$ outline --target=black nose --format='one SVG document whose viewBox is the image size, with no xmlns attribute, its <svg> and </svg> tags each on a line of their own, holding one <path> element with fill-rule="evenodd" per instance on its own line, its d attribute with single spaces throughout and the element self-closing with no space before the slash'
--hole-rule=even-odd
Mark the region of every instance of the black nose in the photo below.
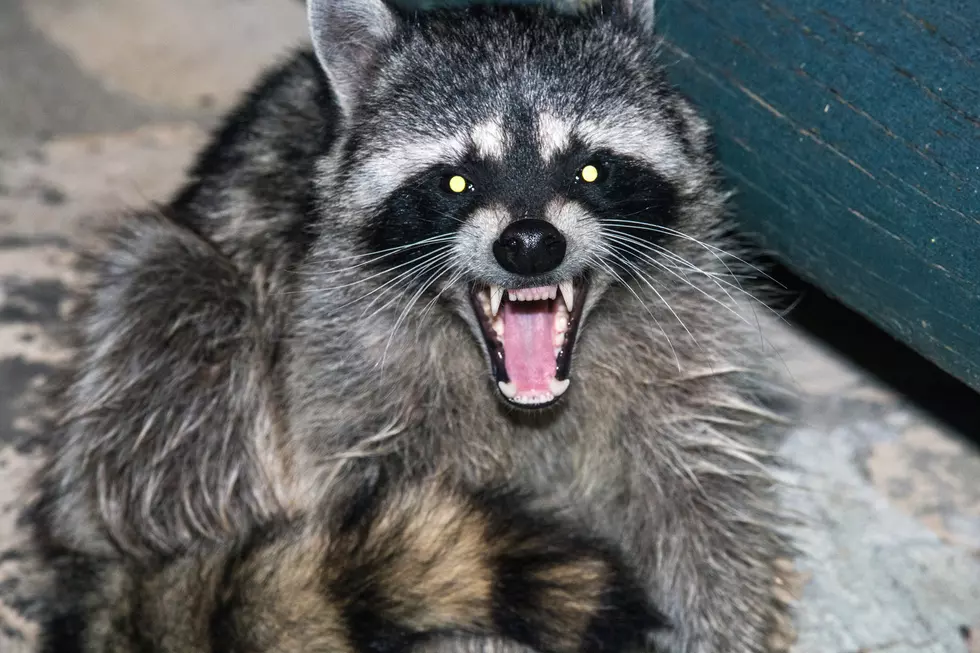
<svg viewBox="0 0 980 653">
<path fill-rule="evenodd" d="M 566 252 L 566 241 L 562 234 L 551 223 L 537 219 L 523 219 L 511 223 L 502 233 L 493 246 L 494 256 L 502 267 L 509 272 L 525 276 L 531 276 L 550 272 L 559 266 L 563 260 Z"/>
</svg>

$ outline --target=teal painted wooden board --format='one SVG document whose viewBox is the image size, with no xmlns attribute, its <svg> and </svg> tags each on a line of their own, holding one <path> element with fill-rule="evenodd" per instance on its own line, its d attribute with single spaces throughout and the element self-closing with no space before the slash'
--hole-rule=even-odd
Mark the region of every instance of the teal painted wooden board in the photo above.
<svg viewBox="0 0 980 653">
<path fill-rule="evenodd" d="M 742 225 L 791 267 L 973 387 L 980 390 L 980 3 L 975 0 L 666 0 L 659 10 L 660 30 L 667 40 L 664 52 L 673 80 L 700 105 L 716 129 L 720 155 L 731 180 L 739 190 L 738 205 Z"/>
</svg>

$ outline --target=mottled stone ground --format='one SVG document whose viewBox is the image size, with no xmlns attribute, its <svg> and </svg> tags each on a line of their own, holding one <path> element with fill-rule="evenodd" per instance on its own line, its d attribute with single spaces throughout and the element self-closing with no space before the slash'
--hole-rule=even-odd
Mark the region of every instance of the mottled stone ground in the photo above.
<svg viewBox="0 0 980 653">
<path fill-rule="evenodd" d="M 0 3 L 0 653 L 32 652 L 38 594 L 45 579 L 34 563 L 19 520 L 46 440 L 35 427 L 32 392 L 61 355 L 44 333 L 63 310 L 73 246 L 97 217 L 167 196 L 215 117 L 263 65 L 305 39 L 302 5 L 290 0 L 8 0 Z M 978 645 L 965 637 L 980 620 L 980 453 L 955 434 L 926 418 L 908 401 L 791 327 L 766 322 L 765 334 L 780 347 L 806 401 L 804 424 L 786 442 L 783 453 L 796 464 L 784 501 L 806 519 L 798 533 L 802 554 L 791 564 L 796 571 L 780 591 L 800 599 L 795 650 L 801 653 L 855 653 L 859 651 L 977 653 Z"/>
</svg>

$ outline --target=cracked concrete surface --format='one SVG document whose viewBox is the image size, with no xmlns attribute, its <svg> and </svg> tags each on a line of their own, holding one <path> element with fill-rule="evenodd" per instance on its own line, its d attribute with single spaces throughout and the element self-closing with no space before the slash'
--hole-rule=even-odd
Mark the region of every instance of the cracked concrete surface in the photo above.
<svg viewBox="0 0 980 653">
<path fill-rule="evenodd" d="M 61 355 L 45 334 L 64 310 L 66 288 L 76 282 L 69 270 L 74 245 L 87 237 L 92 220 L 168 196 L 215 119 L 264 65 L 306 39 L 301 6 L 288 0 L 13 0 L 0 4 L 0 244 L 0 653 L 33 651 L 38 593 L 45 582 L 24 539 L 19 517 L 29 496 L 28 479 L 39 463 L 46 438 L 36 429 L 33 392 Z M 782 452 L 794 465 L 786 474 L 785 504 L 804 519 L 796 533 L 801 549 L 777 591 L 798 602 L 796 653 L 918 652 L 978 653 L 980 614 L 980 460 L 976 445 L 925 416 L 911 402 L 795 328 L 770 321 L 763 327 L 783 356 L 806 402 L 802 423 L 785 442 Z"/>
</svg>

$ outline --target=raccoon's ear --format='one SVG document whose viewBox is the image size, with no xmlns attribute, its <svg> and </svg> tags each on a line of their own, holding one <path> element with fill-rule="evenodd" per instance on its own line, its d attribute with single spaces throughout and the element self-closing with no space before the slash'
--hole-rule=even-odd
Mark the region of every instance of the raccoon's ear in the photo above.
<svg viewBox="0 0 980 653">
<path fill-rule="evenodd" d="M 385 0 L 308 0 L 307 5 L 309 24 L 315 52 L 333 87 L 342 110 L 348 117 L 358 93 L 370 80 L 370 75 L 378 53 L 393 36 L 398 25 L 398 16 Z"/>
<path fill-rule="evenodd" d="M 582 0 L 585 5 L 594 11 L 598 11 L 606 15 L 619 16 L 627 16 L 631 20 L 641 26 L 644 31 L 650 33 L 654 32 L 655 14 L 655 0 Z"/>
</svg>

